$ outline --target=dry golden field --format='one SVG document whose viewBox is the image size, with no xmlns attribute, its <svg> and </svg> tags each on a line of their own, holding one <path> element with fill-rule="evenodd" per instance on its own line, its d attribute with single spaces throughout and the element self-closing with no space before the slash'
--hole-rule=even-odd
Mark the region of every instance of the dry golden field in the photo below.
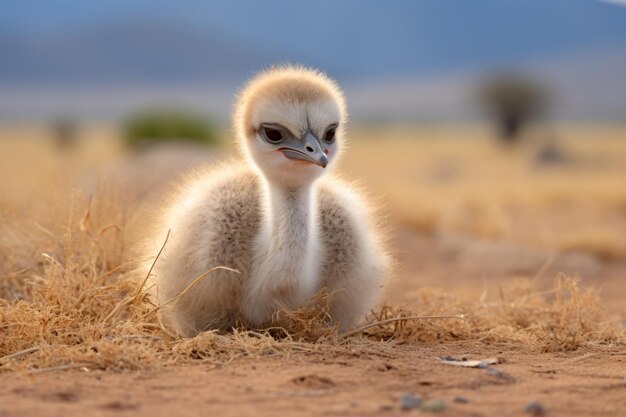
<svg viewBox="0 0 626 417">
<path fill-rule="evenodd" d="M 76 147 L 64 150 L 56 148 L 45 126 L 0 126 L 0 416 L 88 414 L 93 415 L 192 415 L 218 413 L 225 415 L 402 415 L 402 397 L 409 392 L 425 400 L 415 413 L 439 412 L 443 415 L 523 415 L 526 404 L 540 401 L 550 415 L 621 415 L 626 404 L 626 342 L 624 328 L 626 311 L 626 126 L 570 125 L 533 130 L 522 147 L 506 148 L 497 144 L 488 130 L 480 126 L 357 126 L 350 131 L 351 144 L 340 167 L 343 176 L 360 183 L 379 204 L 388 224 L 389 243 L 398 264 L 388 286 L 384 305 L 371 313 L 370 326 L 343 336 L 322 324 L 323 309 L 306 307 L 296 312 L 281 312 L 287 331 L 270 333 L 259 329 L 239 329 L 227 334 L 208 332 L 183 341 L 160 324 L 156 310 L 129 272 L 135 260 L 128 255 L 147 202 L 164 190 L 168 181 L 198 165 L 229 157 L 232 150 L 228 143 L 213 151 L 171 146 L 139 154 L 126 152 L 112 126 L 85 126 Z M 497 358 L 487 369 L 456 367 L 439 361 L 444 356 L 475 359 Z M 408 316 L 452 316 L 456 317 L 424 320 Z"/>
</svg>

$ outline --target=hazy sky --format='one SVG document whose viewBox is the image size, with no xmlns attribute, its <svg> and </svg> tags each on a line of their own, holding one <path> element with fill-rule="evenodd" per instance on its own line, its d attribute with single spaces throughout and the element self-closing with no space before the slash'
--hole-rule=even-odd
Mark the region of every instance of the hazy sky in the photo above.
<svg viewBox="0 0 626 417">
<path fill-rule="evenodd" d="M 274 26 L 289 26 L 297 17 L 292 12 L 306 11 L 314 19 L 306 29 L 313 31 L 323 25 L 322 16 L 331 16 L 346 6 L 352 8 L 357 16 L 359 9 L 375 7 L 389 12 L 380 16 L 383 20 L 386 14 L 392 15 L 405 11 L 418 13 L 443 25 L 447 17 L 454 21 L 456 16 L 462 17 L 472 10 L 479 13 L 492 13 L 500 16 L 509 9 L 512 16 L 524 10 L 536 11 L 539 15 L 560 9 L 564 13 L 589 13 L 595 3 L 603 3 L 607 7 L 626 4 L 626 0 L 386 0 L 319 0 L 312 2 L 285 0 L 233 0 L 229 1 L 185 0 L 94 0 L 86 1 L 64 0 L 3 0 L 0 16 L 0 33 L 18 33 L 57 30 L 73 26 L 86 26 L 99 22 L 136 17 L 165 17 L 183 20 L 200 25 L 204 22 L 224 19 L 252 22 L 264 10 L 281 19 L 271 22 L 257 21 L 254 27 L 260 31 L 267 30 L 267 24 Z"/>
</svg>

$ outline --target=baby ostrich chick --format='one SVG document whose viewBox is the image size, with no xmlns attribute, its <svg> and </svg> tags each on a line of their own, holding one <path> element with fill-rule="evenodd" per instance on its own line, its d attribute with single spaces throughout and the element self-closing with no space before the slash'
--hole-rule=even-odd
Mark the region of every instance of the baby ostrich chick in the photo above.
<svg viewBox="0 0 626 417">
<path fill-rule="evenodd" d="M 332 293 L 329 310 L 332 319 L 344 330 L 357 325 L 376 302 L 389 266 L 388 256 L 370 219 L 367 206 L 354 188 L 329 173 L 345 145 L 344 133 L 346 113 L 343 95 L 335 83 L 320 72 L 298 67 L 281 67 L 266 71 L 251 81 L 241 94 L 234 115 L 234 127 L 244 160 L 213 168 L 197 176 L 180 187 L 166 211 L 153 243 L 158 244 L 170 229 L 169 239 L 156 263 L 149 283 L 166 319 L 181 335 L 189 337 L 207 329 L 230 329 L 239 317 L 252 326 L 270 325 L 274 313 L 280 308 L 296 309 L 323 288 Z M 199 276 L 217 266 L 229 267 L 239 272 L 219 269 L 196 281 Z"/>
</svg>

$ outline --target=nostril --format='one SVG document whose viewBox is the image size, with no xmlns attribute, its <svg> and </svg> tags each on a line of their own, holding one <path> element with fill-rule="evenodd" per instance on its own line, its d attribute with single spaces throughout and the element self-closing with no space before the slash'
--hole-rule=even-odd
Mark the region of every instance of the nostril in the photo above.
<svg viewBox="0 0 626 417">
<path fill-rule="evenodd" d="M 306 146 L 305 148 L 308 152 L 312 152 L 315 150 L 310 146 Z"/>
</svg>

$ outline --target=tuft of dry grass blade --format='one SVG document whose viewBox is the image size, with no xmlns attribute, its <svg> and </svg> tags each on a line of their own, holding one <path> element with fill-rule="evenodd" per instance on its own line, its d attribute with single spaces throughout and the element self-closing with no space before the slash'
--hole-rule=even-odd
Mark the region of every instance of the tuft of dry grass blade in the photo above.
<svg viewBox="0 0 626 417">
<path fill-rule="evenodd" d="M 322 343 L 329 340 L 333 340 L 337 336 L 338 328 L 337 324 L 333 322 L 330 312 L 330 304 L 332 300 L 333 294 L 323 289 L 316 294 L 313 298 L 296 310 L 291 310 L 285 307 L 281 308 L 273 315 L 272 322 L 272 333 L 280 336 L 281 334 L 295 341 L 317 342 Z"/>
<path fill-rule="evenodd" d="M 528 350 L 545 352 L 570 351 L 595 343 L 624 343 L 625 334 L 602 306 L 595 290 L 582 287 L 579 279 L 561 275 L 555 279 L 553 290 L 546 292 L 536 292 L 525 280 L 524 285 L 513 289 L 509 295 L 496 302 L 484 302 L 473 299 L 468 300 L 461 297 L 432 290 L 425 290 L 420 293 L 420 310 L 429 315 L 449 313 L 461 315 L 465 320 L 430 321 L 426 320 L 409 320 L 414 311 L 386 306 L 372 313 L 369 321 L 384 321 L 393 318 L 408 318 L 366 330 L 368 337 L 383 340 L 393 339 L 413 343 L 426 343 L 434 341 L 477 340 L 487 343 L 518 344 Z"/>
</svg>

